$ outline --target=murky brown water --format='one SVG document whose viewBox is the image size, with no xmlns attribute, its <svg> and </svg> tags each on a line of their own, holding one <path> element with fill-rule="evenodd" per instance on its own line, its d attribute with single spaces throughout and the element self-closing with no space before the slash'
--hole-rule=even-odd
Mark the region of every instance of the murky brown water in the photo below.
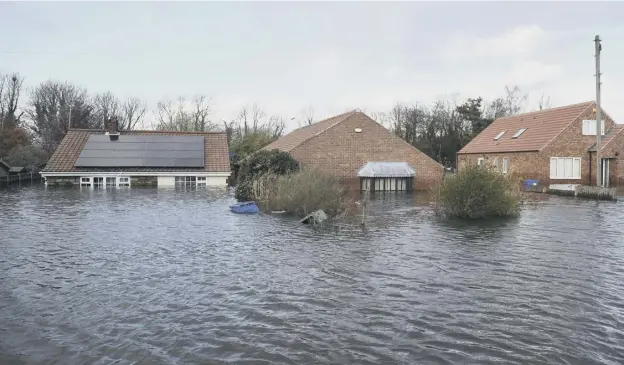
<svg viewBox="0 0 624 365">
<path fill-rule="evenodd" d="M 234 200 L 225 192 L 142 189 L 112 192 L 33 187 L 0 191 L 0 364 L 488 364 L 623 364 L 624 356 L 624 205 L 551 197 L 523 213 L 520 219 L 472 224 L 438 222 L 409 196 L 391 195 L 373 201 L 367 230 L 347 226 L 336 232 L 316 233 L 292 219 L 262 215 L 246 216 L 230 214 L 226 207 Z"/>
</svg>

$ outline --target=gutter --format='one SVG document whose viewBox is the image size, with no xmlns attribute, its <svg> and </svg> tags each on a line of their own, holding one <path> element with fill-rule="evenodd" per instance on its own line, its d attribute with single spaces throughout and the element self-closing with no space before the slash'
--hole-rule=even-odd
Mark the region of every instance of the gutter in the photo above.
<svg viewBox="0 0 624 365">
<path fill-rule="evenodd" d="M 68 176 L 85 177 L 100 176 L 104 177 L 115 176 L 153 176 L 157 177 L 170 176 L 190 176 L 188 175 L 206 177 L 231 177 L 231 171 L 227 172 L 197 172 L 193 171 L 181 172 L 96 172 L 90 171 L 88 172 L 74 171 L 72 172 L 42 172 L 39 174 L 43 177 L 52 177 L 59 176 L 64 177 Z"/>
</svg>

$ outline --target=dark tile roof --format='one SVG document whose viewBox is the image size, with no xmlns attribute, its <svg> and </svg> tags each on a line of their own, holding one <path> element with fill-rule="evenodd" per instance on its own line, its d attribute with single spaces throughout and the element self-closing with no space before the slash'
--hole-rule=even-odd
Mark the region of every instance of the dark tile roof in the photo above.
<svg viewBox="0 0 624 365">
<path fill-rule="evenodd" d="M 122 131 L 120 136 L 127 135 L 177 135 L 204 136 L 205 156 L 205 168 L 154 168 L 150 167 L 140 168 L 77 168 L 74 165 L 91 134 L 104 134 L 105 130 L 96 130 L 70 129 L 42 171 L 45 172 L 82 172 L 111 171 L 134 172 L 173 172 L 192 171 L 215 172 L 230 172 L 229 154 L 226 134 L 223 132 L 186 132 L 164 131 Z"/>
<path fill-rule="evenodd" d="M 458 153 L 486 153 L 507 152 L 538 151 L 544 148 L 588 109 L 596 104 L 592 101 L 511 116 L 497 119 L 459 151 Z M 527 129 L 519 138 L 511 138 L 521 128 Z M 493 139 L 503 131 L 507 132 L 498 140 Z"/>
<path fill-rule="evenodd" d="M 350 117 L 358 112 L 354 110 L 317 122 L 311 125 L 299 128 L 282 137 L 270 144 L 262 148 L 262 150 L 270 150 L 277 149 L 288 153 L 305 142 L 310 139 L 332 127 L 346 120 Z"/>
</svg>

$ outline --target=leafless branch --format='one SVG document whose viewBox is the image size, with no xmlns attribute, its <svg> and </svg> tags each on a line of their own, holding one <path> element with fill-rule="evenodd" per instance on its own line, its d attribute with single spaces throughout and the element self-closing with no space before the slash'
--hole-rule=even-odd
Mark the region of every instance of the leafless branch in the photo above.
<svg viewBox="0 0 624 365">
<path fill-rule="evenodd" d="M 134 130 L 138 128 L 136 127 L 142 126 L 145 115 L 147 109 L 146 102 L 138 98 L 132 97 L 123 102 L 122 109 L 121 123 L 120 128 L 124 130 Z"/>
</svg>

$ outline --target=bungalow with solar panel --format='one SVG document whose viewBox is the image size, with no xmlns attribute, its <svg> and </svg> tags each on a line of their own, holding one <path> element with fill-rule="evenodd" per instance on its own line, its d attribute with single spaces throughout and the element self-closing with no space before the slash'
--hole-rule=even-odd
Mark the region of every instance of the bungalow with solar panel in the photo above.
<svg viewBox="0 0 624 365">
<path fill-rule="evenodd" d="M 227 186 L 227 180 L 231 173 L 229 159 L 227 137 L 224 132 L 133 131 L 119 131 L 117 120 L 112 118 L 105 130 L 70 129 L 44 168 L 41 173 L 47 185 L 78 185 L 82 187 L 177 186 Z"/>
<path fill-rule="evenodd" d="M 556 189 L 567 190 L 575 185 L 591 185 L 596 183 L 596 171 L 600 171 L 604 185 L 614 187 L 620 182 L 624 182 L 624 161 L 622 157 L 624 146 L 624 125 L 615 124 L 612 118 L 602 109 L 602 120 L 601 167 L 597 170 L 595 149 L 596 139 L 596 104 L 592 101 L 500 118 L 498 118 L 457 153 L 457 165 L 459 169 L 468 164 L 479 165 L 490 165 L 504 174 L 514 174 L 524 180 L 534 180 L 541 185 Z"/>
<path fill-rule="evenodd" d="M 338 177 L 347 184 L 368 191 L 404 191 L 428 189 L 431 185 L 441 181 L 444 175 L 444 167 L 440 164 L 360 111 L 354 110 L 295 130 L 263 148 L 265 150 L 277 149 L 288 153 L 304 167 L 314 168 Z"/>
</svg>

